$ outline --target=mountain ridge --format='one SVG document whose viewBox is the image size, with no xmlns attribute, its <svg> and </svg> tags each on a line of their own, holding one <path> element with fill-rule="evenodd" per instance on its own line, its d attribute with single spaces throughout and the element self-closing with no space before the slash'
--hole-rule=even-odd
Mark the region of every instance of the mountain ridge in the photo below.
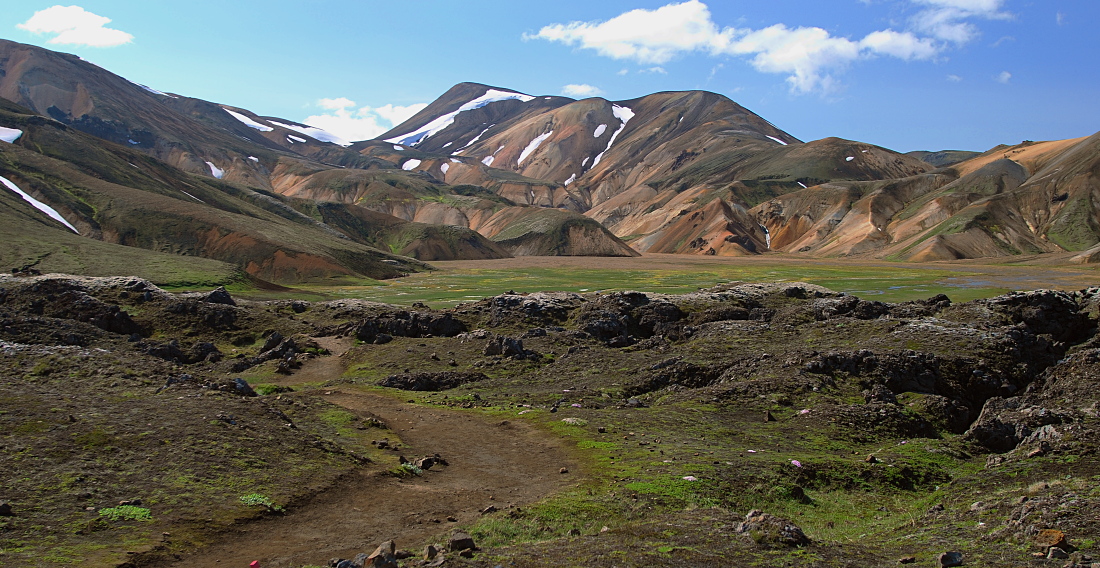
<svg viewBox="0 0 1100 568">
<path fill-rule="evenodd" d="M 26 112 L 9 110 L 0 126 L 15 130 L 25 121 L 29 134 L 13 140 L 13 147 L 41 149 L 58 162 L 43 167 L 54 170 L 67 161 L 108 182 L 174 196 L 157 207 L 196 207 L 207 197 L 224 209 L 218 220 L 257 205 L 287 223 L 335 240 L 325 250 L 343 250 L 348 243 L 371 250 L 378 260 L 396 252 L 430 259 L 489 258 L 520 254 L 634 254 L 648 252 L 734 256 L 774 252 L 921 261 L 1089 250 L 1100 242 L 1100 228 L 1090 172 L 1100 158 L 1092 138 L 1001 146 L 980 154 L 956 151 L 901 154 L 872 144 L 835 138 L 803 142 L 723 95 L 702 91 L 665 91 L 621 101 L 533 95 L 480 83 L 458 83 L 411 118 L 371 141 L 345 141 L 314 127 L 242 108 L 151 90 L 72 56 L 0 40 L 0 95 L 26 107 Z M 96 227 L 88 236 L 155 249 L 174 239 L 192 243 L 174 216 L 92 208 L 90 194 L 59 186 L 50 195 L 87 227 Z M 264 259 L 246 259 L 225 246 L 174 247 L 183 254 L 222 258 L 243 265 L 253 277 L 295 280 L 306 273 L 280 273 L 273 248 Z M 33 116 L 118 144 L 102 167 L 89 162 L 91 139 L 64 135 L 41 147 L 41 126 L 26 122 Z M 346 274 L 353 257 L 341 252 L 329 268 Z M 382 277 L 395 271 L 378 264 L 367 272 Z M 137 220 L 159 217 L 162 226 L 142 226 Z M 164 167 L 132 157 L 134 152 L 164 163 Z M 126 172 L 121 156 L 136 168 L 146 173 Z M 197 185 L 187 175 L 209 180 Z"/>
</svg>

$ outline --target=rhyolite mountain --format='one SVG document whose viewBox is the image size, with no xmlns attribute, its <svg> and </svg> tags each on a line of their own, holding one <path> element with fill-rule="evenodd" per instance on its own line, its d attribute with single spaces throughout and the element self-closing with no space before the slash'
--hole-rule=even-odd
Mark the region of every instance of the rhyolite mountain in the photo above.
<svg viewBox="0 0 1100 568">
<path fill-rule="evenodd" d="M 0 99 L 0 124 L 12 142 L 0 142 L 0 176 L 63 217 L 80 236 L 19 197 L 0 213 L 9 229 L 33 222 L 48 229 L 0 252 L 0 263 L 73 267 L 71 240 L 88 238 L 165 255 L 213 259 L 219 268 L 267 281 L 296 282 L 342 277 L 388 277 L 424 267 L 413 260 L 486 259 L 517 255 L 635 255 L 641 252 L 742 255 L 776 251 L 807 255 L 932 260 L 1075 252 L 1074 262 L 1091 262 L 1100 256 L 1100 227 L 1095 200 L 1098 137 L 997 147 L 983 154 L 954 151 L 902 154 L 870 144 L 834 138 L 803 142 L 722 95 L 701 91 L 663 92 L 623 101 L 531 95 L 475 83 L 460 83 L 411 118 L 374 140 L 350 142 L 301 123 L 140 86 L 77 57 L 0 39 Z"/>
<path fill-rule="evenodd" d="M 757 254 L 768 250 L 824 256 L 858 256 L 904 260 L 941 260 L 1082 251 L 1073 261 L 1088 262 L 1100 255 L 1100 223 L 1092 193 L 1098 188 L 1088 173 L 1097 169 L 1096 137 L 998 147 L 984 153 L 957 151 L 898 153 L 867 143 L 831 138 L 804 143 L 723 96 L 699 91 L 662 93 L 616 103 L 597 98 L 575 101 L 562 97 L 534 97 L 484 85 L 460 84 L 412 118 L 374 140 L 352 146 L 365 155 L 397 161 L 412 148 L 425 154 L 404 165 L 450 183 L 477 184 L 517 202 L 577 211 L 600 222 L 638 251 L 730 255 Z M 501 172 L 523 176 L 523 180 L 507 184 Z M 430 214 L 435 221 L 450 215 L 433 206 Z"/>
</svg>

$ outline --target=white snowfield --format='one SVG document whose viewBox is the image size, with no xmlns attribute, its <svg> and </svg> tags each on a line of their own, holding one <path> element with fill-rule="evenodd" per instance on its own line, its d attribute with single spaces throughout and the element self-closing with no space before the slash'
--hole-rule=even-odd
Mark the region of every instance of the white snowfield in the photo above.
<svg viewBox="0 0 1100 568">
<path fill-rule="evenodd" d="M 395 144 L 394 146 L 393 144 L 393 149 L 397 151 L 404 151 L 405 149 L 404 147 L 400 146 Z"/>
<path fill-rule="evenodd" d="M 605 153 L 610 150 L 617 137 L 625 128 L 629 120 L 633 118 L 635 114 L 630 108 L 617 105 L 613 105 L 612 110 L 614 116 L 622 121 L 621 125 L 612 135 L 605 150 L 595 157 L 592 167 L 596 167 Z"/>
<path fill-rule="evenodd" d="M 288 135 L 287 139 L 292 143 L 296 142 L 300 143 L 304 143 L 308 141 L 307 140 L 303 138 L 296 136 L 292 135 Z"/>
<path fill-rule="evenodd" d="M 593 134 L 593 138 L 598 138 L 603 135 L 606 130 L 607 126 L 606 124 L 600 124 L 595 130 Z"/>
<path fill-rule="evenodd" d="M 534 152 L 535 152 L 540 145 L 552 135 L 554 131 L 552 130 L 549 132 L 539 135 L 530 142 L 521 153 L 517 161 L 517 165 L 521 163 Z"/>
<path fill-rule="evenodd" d="M 577 176 L 574 172 L 570 177 L 563 182 L 564 187 L 569 185 L 575 181 Z"/>
<path fill-rule="evenodd" d="M 269 132 L 274 130 L 274 128 L 260 123 L 240 113 L 222 107 L 224 111 L 237 120 L 249 127 L 262 132 Z"/>
<path fill-rule="evenodd" d="M 352 143 L 326 131 L 316 127 L 285 124 L 274 120 L 269 120 L 268 123 L 287 129 L 292 130 L 313 138 L 318 141 L 327 142 L 346 147 L 351 145 Z"/>
<path fill-rule="evenodd" d="M 217 167 L 214 163 L 209 161 L 205 162 L 208 166 L 212 176 L 218 179 L 222 179 L 224 176 L 224 170 Z"/>
<path fill-rule="evenodd" d="M 9 143 L 13 143 L 23 134 L 22 130 L 3 127 L 0 127 L 0 140 Z"/>
<path fill-rule="evenodd" d="M 440 165 L 440 169 L 443 174 L 445 174 L 449 171 L 450 167 L 450 163 L 444 163 Z"/>
<path fill-rule="evenodd" d="M 402 165 L 402 169 L 406 171 L 410 171 L 418 167 L 423 162 L 418 159 L 409 159 Z"/>
<path fill-rule="evenodd" d="M 34 198 L 22 190 L 12 182 L 6 178 L 0 176 L 0 182 L 33 206 L 53 219 L 63 224 L 75 233 L 79 234 L 78 230 L 66 220 L 63 216 L 50 206 Z"/>
<path fill-rule="evenodd" d="M 778 138 L 768 135 L 767 137 L 776 142 L 784 146 L 788 145 L 788 143 Z"/>
<path fill-rule="evenodd" d="M 253 156 L 248 156 L 248 159 L 254 162 L 259 162 L 259 160 L 257 157 Z"/>
<path fill-rule="evenodd" d="M 491 155 L 482 160 L 482 163 L 486 165 L 487 166 L 491 166 L 493 162 L 495 157 Z"/>
<path fill-rule="evenodd" d="M 459 113 L 483 107 L 493 102 L 515 99 L 525 103 L 531 101 L 534 97 L 520 93 L 489 89 L 486 93 L 460 106 L 459 109 L 436 118 L 413 132 L 404 134 L 384 140 L 388 142 L 410 146 L 415 146 L 452 124 Z"/>
<path fill-rule="evenodd" d="M 848 156 L 850 157 L 846 157 L 845 160 L 846 162 L 850 162 L 854 160 L 855 158 L 852 156 Z"/>
</svg>

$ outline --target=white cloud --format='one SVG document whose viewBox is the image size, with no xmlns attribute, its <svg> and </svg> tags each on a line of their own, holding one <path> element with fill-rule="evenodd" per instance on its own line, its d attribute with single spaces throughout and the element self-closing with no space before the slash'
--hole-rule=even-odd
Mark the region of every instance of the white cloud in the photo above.
<svg viewBox="0 0 1100 568">
<path fill-rule="evenodd" d="M 128 43 L 134 38 L 131 34 L 115 29 L 105 27 L 112 19 L 89 12 L 78 6 L 64 6 L 57 5 L 35 12 L 32 17 L 25 22 L 17 25 L 18 28 L 37 34 L 58 34 L 47 42 L 55 44 L 84 45 L 94 47 L 111 47 Z"/>
<path fill-rule="evenodd" d="M 662 67 L 658 66 L 654 66 L 646 69 L 641 70 L 642 73 L 663 74 L 667 74 L 667 71 Z"/>
<path fill-rule="evenodd" d="M 364 112 L 376 114 L 386 120 L 395 126 L 407 120 L 428 106 L 427 103 L 418 103 L 413 105 L 403 106 L 397 106 L 390 104 L 368 110 L 369 107 L 365 107 L 359 111 L 362 115 Z"/>
<path fill-rule="evenodd" d="M 1055 17 L 1057 25 L 1062 26 L 1066 23 L 1066 15 L 1062 12 L 1057 12 Z"/>
<path fill-rule="evenodd" d="M 625 68 L 617 72 L 616 74 L 620 76 L 624 76 L 628 74 L 629 72 L 629 70 Z"/>
<path fill-rule="evenodd" d="M 995 77 L 996 81 L 1003 84 L 1008 84 L 1013 76 L 1010 72 L 1006 71 L 1002 71 L 1000 74 Z"/>
<path fill-rule="evenodd" d="M 962 82 L 963 78 L 961 76 L 954 74 L 951 74 L 947 75 L 947 80 L 951 82 Z"/>
<path fill-rule="evenodd" d="M 876 53 L 895 57 L 905 60 L 911 60 L 916 59 L 920 60 L 932 58 L 939 52 L 939 48 L 935 42 L 928 38 L 920 38 L 909 32 L 900 33 L 889 29 L 870 33 L 860 42 L 861 46 Z"/>
<path fill-rule="evenodd" d="M 569 84 L 562 87 L 561 93 L 566 96 L 577 98 L 585 98 L 598 96 L 603 94 L 603 91 L 597 87 L 585 84 Z"/>
<path fill-rule="evenodd" d="M 1012 15 L 1001 11 L 1004 0 L 911 0 L 915 5 L 925 6 L 913 19 L 914 28 L 918 31 L 926 33 L 938 39 L 959 44 L 967 43 L 979 35 L 978 27 L 968 20 L 977 18 L 984 19 L 1009 19 Z"/>
<path fill-rule="evenodd" d="M 751 64 L 761 72 L 790 74 L 787 79 L 793 91 L 805 93 L 816 90 L 831 91 L 836 87 L 836 82 L 826 70 L 842 68 L 860 56 L 860 48 L 857 43 L 847 39 L 834 37 L 821 28 L 802 28 L 790 29 L 780 23 L 764 29 L 750 32 L 730 46 L 729 51 L 736 54 L 752 55 Z"/>
<path fill-rule="evenodd" d="M 760 72 L 785 74 L 793 92 L 831 91 L 838 84 L 832 74 L 841 71 L 858 59 L 879 55 L 908 60 L 924 60 L 934 58 L 944 46 L 929 37 L 919 37 L 911 32 L 898 32 L 890 29 L 873 32 L 860 40 L 838 37 L 819 27 L 790 28 L 782 23 L 758 30 L 728 27 L 720 28 L 712 19 L 708 6 L 699 0 L 664 5 L 654 10 L 635 9 L 603 22 L 577 22 L 544 26 L 536 35 L 524 34 L 524 40 L 541 39 L 594 50 L 601 55 L 617 59 L 633 60 L 641 64 L 665 64 L 676 57 L 692 53 L 702 53 L 712 56 L 731 55 L 748 57 L 751 65 Z M 944 9 L 947 4 L 965 5 L 961 9 L 977 10 L 987 4 L 995 14 L 1002 0 L 911 0 L 929 6 L 926 10 Z"/>
<path fill-rule="evenodd" d="M 567 24 L 554 24 L 543 27 L 537 34 L 524 34 L 524 39 L 544 39 L 595 50 L 601 55 L 618 59 L 631 59 L 643 64 L 664 64 L 681 53 L 702 50 L 717 52 L 728 44 L 733 31 L 730 27 L 720 31 L 712 20 L 708 7 L 698 0 L 691 0 L 678 4 L 670 4 L 653 10 L 637 9 L 624 13 L 605 22 L 574 22 Z"/>
<path fill-rule="evenodd" d="M 372 139 L 403 122 L 425 108 L 428 103 L 421 103 L 405 106 L 397 106 L 390 104 L 375 108 L 365 106 L 355 110 L 355 102 L 345 97 L 331 99 L 322 99 L 317 102 L 317 106 L 333 112 L 310 116 L 305 119 L 303 123 L 323 129 L 346 140 L 355 141 Z"/>
<path fill-rule="evenodd" d="M 337 110 L 355 106 L 355 102 L 345 97 L 341 97 L 336 99 L 332 99 L 324 98 L 319 100 L 317 104 L 321 107 L 328 110 Z"/>
</svg>

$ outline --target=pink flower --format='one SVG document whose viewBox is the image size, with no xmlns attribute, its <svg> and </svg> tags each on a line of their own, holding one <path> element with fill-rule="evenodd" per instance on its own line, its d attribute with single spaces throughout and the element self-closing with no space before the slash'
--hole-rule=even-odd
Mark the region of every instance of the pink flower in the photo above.
<svg viewBox="0 0 1100 568">
<path fill-rule="evenodd" d="M 695 477 L 690 475 L 688 476 L 683 477 L 684 480 L 691 481 L 695 481 L 699 480 Z"/>
<path fill-rule="evenodd" d="M 582 405 L 578 403 L 574 403 L 570 405 L 573 407 L 580 408 L 582 407 Z"/>
<path fill-rule="evenodd" d="M 797 467 L 801 468 L 802 466 L 801 462 L 797 460 L 791 460 L 791 464 Z"/>
<path fill-rule="evenodd" d="M 799 414 L 802 415 L 804 415 L 810 413 L 810 410 L 808 409 L 802 409 Z"/>
</svg>

